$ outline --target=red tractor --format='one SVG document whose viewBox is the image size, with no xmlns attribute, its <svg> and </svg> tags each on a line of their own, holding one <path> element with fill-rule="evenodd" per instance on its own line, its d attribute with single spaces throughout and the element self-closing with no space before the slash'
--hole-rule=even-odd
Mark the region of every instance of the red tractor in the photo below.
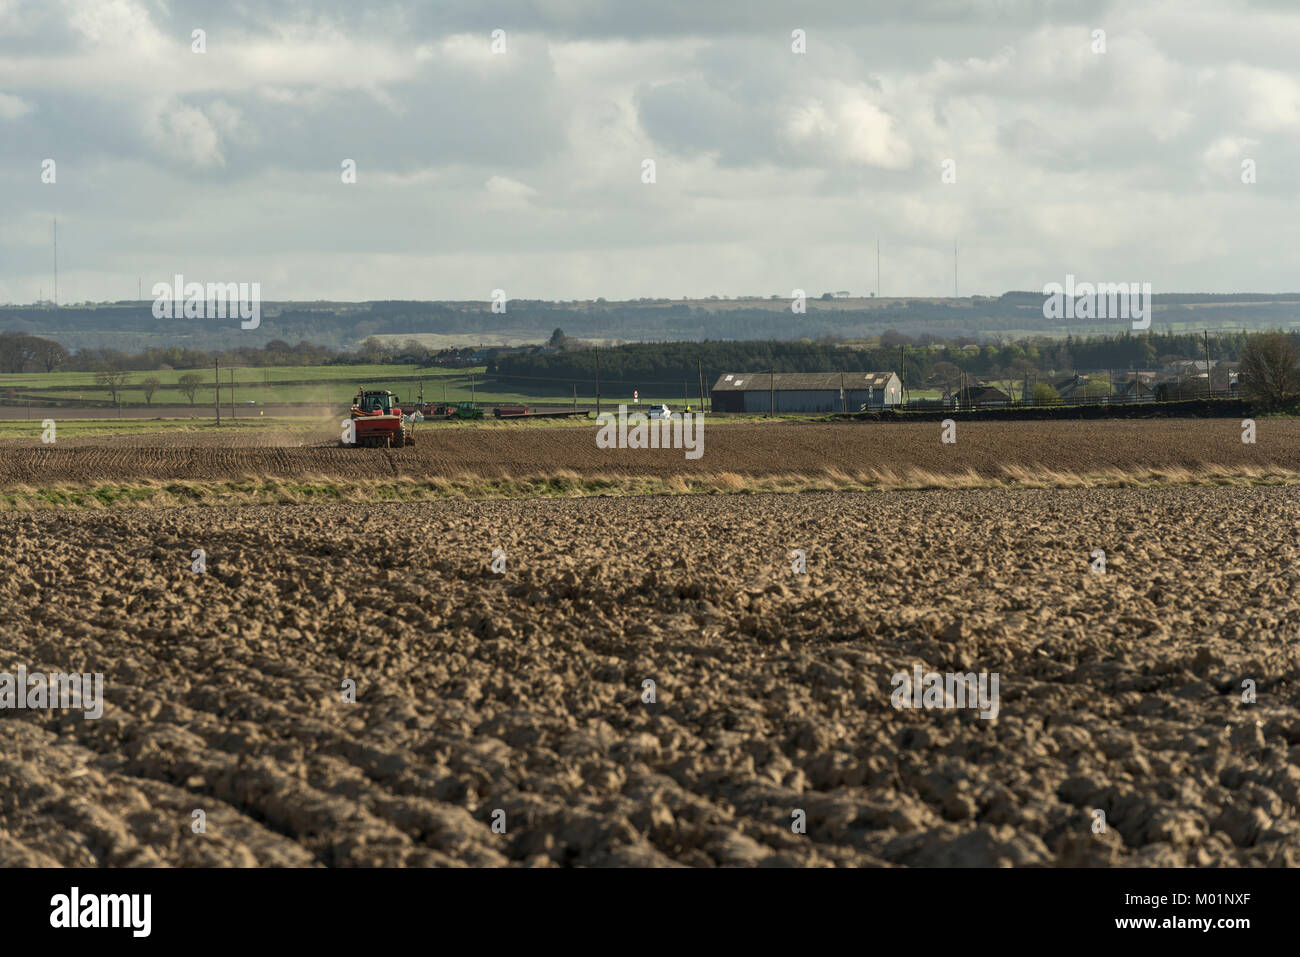
<svg viewBox="0 0 1300 957">
<path fill-rule="evenodd" d="M 415 444 L 414 431 L 410 428 L 397 404 L 400 400 L 395 394 L 384 390 L 362 390 L 358 392 L 351 409 L 351 420 L 355 433 L 355 445 L 373 447 L 399 447 Z"/>
</svg>

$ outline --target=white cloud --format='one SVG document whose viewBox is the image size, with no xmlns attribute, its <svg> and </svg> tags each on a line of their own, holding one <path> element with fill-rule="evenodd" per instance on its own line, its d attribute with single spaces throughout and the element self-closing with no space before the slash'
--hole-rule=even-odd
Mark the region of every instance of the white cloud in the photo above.
<svg viewBox="0 0 1300 957">
<path fill-rule="evenodd" d="M 838 157 L 845 161 L 888 169 L 902 169 L 912 161 L 912 149 L 896 127 L 894 120 L 867 97 L 863 91 L 840 90 L 833 93 L 831 102 L 811 100 L 795 108 L 786 121 L 785 132 L 791 143 L 800 149 Z"/>
<path fill-rule="evenodd" d="M 537 190 L 520 181 L 504 176 L 491 176 L 484 185 L 484 189 L 496 201 L 510 205 L 517 205 L 522 204 L 537 194 Z"/>
<path fill-rule="evenodd" d="M 200 169 L 225 166 L 226 161 L 221 149 L 221 139 L 213 123 L 201 109 L 173 100 L 155 103 L 145 122 L 145 133 L 162 161 L 178 160 L 184 164 Z"/>
<path fill-rule="evenodd" d="M 33 106 L 19 97 L 0 92 L 0 120 L 15 120 L 33 111 Z"/>
<path fill-rule="evenodd" d="M 1242 122 L 1250 128 L 1265 131 L 1289 130 L 1294 133 L 1300 126 L 1300 85 L 1294 75 L 1239 65 L 1231 65 L 1225 72 L 1225 80 L 1232 88 L 1243 111 Z"/>
<path fill-rule="evenodd" d="M 68 4 L 70 11 L 68 21 L 70 26 L 77 31 L 90 47 L 126 50 L 137 56 L 143 54 L 157 54 L 168 41 L 153 22 L 148 12 L 142 5 L 125 0 L 74 0 Z"/>
<path fill-rule="evenodd" d="M 1234 177 L 1238 174 L 1241 160 L 1251 157 L 1255 148 L 1259 145 L 1259 141 L 1251 138 L 1230 136 L 1225 136 L 1215 140 L 1207 147 L 1201 157 L 1208 171 L 1221 173 L 1227 168 Z"/>
</svg>

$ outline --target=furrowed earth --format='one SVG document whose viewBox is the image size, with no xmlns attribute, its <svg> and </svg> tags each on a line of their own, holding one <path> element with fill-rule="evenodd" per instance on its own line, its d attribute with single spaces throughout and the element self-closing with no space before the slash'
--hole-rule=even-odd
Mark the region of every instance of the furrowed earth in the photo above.
<svg viewBox="0 0 1300 957">
<path fill-rule="evenodd" d="M 998 477 L 1009 468 L 1085 472 L 1114 468 L 1274 467 L 1300 473 L 1300 419 L 1260 419 L 1255 443 L 1242 443 L 1242 423 L 1231 419 L 959 423 L 954 445 L 940 442 L 941 423 L 710 423 L 706 420 L 703 455 L 688 460 L 683 450 L 602 449 L 596 445 L 596 427 L 493 423 L 471 429 L 429 423 L 419 427 L 416 447 L 384 450 L 338 447 L 338 429 L 325 429 L 304 434 L 167 434 L 61 439 L 50 445 L 41 443 L 39 422 L 33 422 L 31 438 L 0 441 L 0 485 L 117 482 L 143 479 L 165 481 L 322 476 L 347 480 L 463 475 L 524 476 L 567 470 L 583 475 L 600 474 L 665 476 L 728 472 L 751 475 L 917 469 L 937 473 L 965 473 Z"/>
<path fill-rule="evenodd" d="M 1300 865 L 1300 697 L 1296 637 L 1300 629 L 1300 493 L 1286 487 L 896 491 L 0 512 L 0 641 L 6 670 L 104 673 L 104 712 L 11 709 L 0 713 L 0 865 L 173 865 L 1214 866 Z M 1165 423 L 1175 438 L 1118 424 L 1121 445 L 1088 446 L 1082 431 L 1008 428 L 1004 445 L 1014 460 L 1127 464 L 1147 456 L 1213 463 L 1296 464 L 1295 423 L 1261 421 L 1260 446 L 1242 446 L 1236 422 Z M 936 423 L 911 437 L 893 428 L 839 427 L 841 439 L 737 426 L 707 432 L 709 468 L 737 468 L 729 458 L 785 449 L 781 469 L 825 467 L 827 453 L 890 465 L 892 443 L 913 442 L 910 462 L 945 453 L 959 469 L 996 463 L 995 433 L 960 424 L 958 449 L 939 447 Z M 249 460 L 213 461 L 245 450 L 133 450 L 3 450 L 5 481 L 249 469 Z M 922 672 L 998 673 L 997 717 L 966 709 L 894 708 L 892 675 Z M 499 448 L 495 431 L 456 431 L 460 460 L 443 463 L 436 445 L 390 452 L 291 448 L 363 470 L 388 462 L 473 471 Z M 540 444 L 569 433 L 536 431 L 503 469 L 534 465 Z M 206 551 L 206 573 L 192 572 L 193 550 Z"/>
</svg>

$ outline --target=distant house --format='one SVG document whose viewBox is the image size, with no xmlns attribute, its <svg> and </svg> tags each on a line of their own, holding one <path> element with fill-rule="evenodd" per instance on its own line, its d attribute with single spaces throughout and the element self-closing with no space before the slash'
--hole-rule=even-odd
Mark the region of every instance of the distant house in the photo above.
<svg viewBox="0 0 1300 957">
<path fill-rule="evenodd" d="M 1204 376 L 1208 370 L 1219 365 L 1218 360 L 1178 360 L 1165 367 L 1168 371 L 1185 376 L 1198 375 Z"/>
<path fill-rule="evenodd" d="M 959 401 L 962 406 L 995 406 L 1011 404 L 1012 400 L 1008 394 L 996 387 L 984 385 L 969 385 L 959 392 Z"/>
<path fill-rule="evenodd" d="M 1117 401 L 1141 402 L 1154 401 L 1157 394 L 1157 388 L 1155 384 L 1140 378 L 1134 378 L 1127 381 L 1116 383 L 1114 391 L 1114 395 Z"/>
<path fill-rule="evenodd" d="M 803 412 L 807 413 L 857 411 L 861 408 L 883 408 L 899 405 L 902 400 L 901 380 L 894 372 L 862 373 L 833 373 L 730 373 L 720 376 L 711 388 L 712 407 L 715 412 Z"/>
<path fill-rule="evenodd" d="M 1085 394 L 1085 388 L 1089 380 L 1084 376 L 1076 373 L 1069 377 L 1053 381 L 1051 385 L 1062 400 L 1075 399 L 1082 399 Z"/>
</svg>

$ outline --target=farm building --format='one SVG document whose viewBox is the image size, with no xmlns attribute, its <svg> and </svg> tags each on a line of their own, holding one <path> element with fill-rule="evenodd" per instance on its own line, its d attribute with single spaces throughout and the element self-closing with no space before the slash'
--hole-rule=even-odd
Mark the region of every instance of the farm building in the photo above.
<svg viewBox="0 0 1300 957">
<path fill-rule="evenodd" d="M 894 372 L 862 373 L 834 373 L 734 373 L 721 375 L 711 388 L 712 407 L 715 412 L 743 412 L 766 413 L 774 409 L 778 413 L 858 411 L 862 407 L 879 408 L 900 405 L 902 397 L 901 381 Z"/>
<path fill-rule="evenodd" d="M 960 390 L 958 394 L 960 404 L 967 407 L 980 406 L 1003 406 L 1011 404 L 1012 400 L 1010 396 L 1002 390 L 992 386 L 982 385 L 969 385 L 964 389 Z"/>
<path fill-rule="evenodd" d="M 1121 401 L 1142 402 L 1155 401 L 1157 388 L 1155 383 L 1136 377 L 1127 381 L 1116 382 L 1114 392 L 1115 398 Z"/>
<path fill-rule="evenodd" d="M 1084 398 L 1088 378 L 1076 372 L 1072 376 L 1055 380 L 1050 383 L 1062 400 L 1075 400 Z"/>
</svg>

